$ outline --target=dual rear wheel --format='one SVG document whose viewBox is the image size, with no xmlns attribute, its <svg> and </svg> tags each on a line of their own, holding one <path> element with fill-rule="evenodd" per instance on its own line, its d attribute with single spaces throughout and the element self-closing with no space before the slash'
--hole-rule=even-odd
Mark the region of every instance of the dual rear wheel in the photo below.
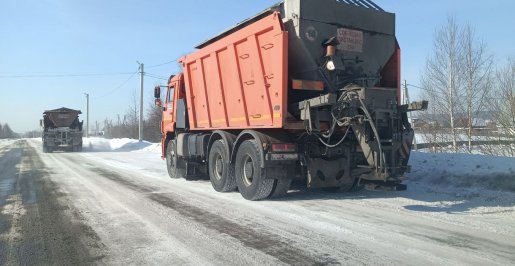
<svg viewBox="0 0 515 266">
<path fill-rule="evenodd" d="M 261 168 L 262 160 L 259 151 L 259 146 L 256 140 L 245 140 L 239 147 L 236 155 L 235 164 L 230 163 L 229 149 L 223 140 L 216 140 L 213 144 L 210 150 L 208 167 L 210 180 L 213 187 L 216 191 L 223 192 L 233 191 L 237 188 L 242 196 L 248 200 L 259 200 L 267 198 L 273 198 L 285 195 L 291 184 L 291 179 L 272 179 L 273 177 L 267 176 L 267 168 Z"/>
<path fill-rule="evenodd" d="M 214 142 L 209 151 L 207 169 L 210 181 L 214 189 L 219 192 L 231 192 L 237 189 L 244 198 L 248 200 L 260 200 L 268 198 L 278 198 L 286 195 L 293 180 L 283 173 L 277 171 L 287 171 L 284 169 L 261 167 L 262 163 L 259 143 L 253 139 L 243 141 L 237 151 L 234 164 L 230 164 L 230 155 L 228 145 L 222 138 Z M 186 162 L 177 155 L 176 140 L 170 140 L 167 145 L 166 160 L 168 173 L 171 178 L 180 178 L 186 176 Z M 348 187 L 329 188 L 332 190 L 345 191 L 350 190 L 355 186 L 355 182 L 351 182 Z"/>
<path fill-rule="evenodd" d="M 236 182 L 240 193 L 246 200 L 258 200 L 266 198 L 271 195 L 276 180 L 267 178 L 266 172 L 267 169 L 261 167 L 262 161 L 259 151 L 259 146 L 256 140 L 245 140 L 240 146 L 236 155 L 235 167 L 236 177 L 237 175 Z"/>
<path fill-rule="evenodd" d="M 215 190 L 219 192 L 225 192 L 234 191 L 237 187 L 234 168 L 229 164 L 230 158 L 229 150 L 222 138 L 214 142 L 209 152 L 208 165 L 209 177 L 212 185 Z"/>
</svg>

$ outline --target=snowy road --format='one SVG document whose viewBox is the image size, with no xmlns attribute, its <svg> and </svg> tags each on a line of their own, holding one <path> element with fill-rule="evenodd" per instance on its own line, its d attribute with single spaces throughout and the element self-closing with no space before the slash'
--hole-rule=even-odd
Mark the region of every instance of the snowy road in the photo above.
<svg viewBox="0 0 515 266">
<path fill-rule="evenodd" d="M 42 153 L 40 142 L 33 140 L 21 140 L 0 143 L 0 264 L 110 264 L 273 265 L 287 264 L 304 265 L 343 265 L 370 264 L 390 265 L 409 264 L 423 265 L 446 264 L 507 265 L 515 263 L 515 194 L 508 192 L 485 192 L 477 193 L 439 188 L 423 182 L 413 181 L 408 184 L 408 192 L 363 192 L 332 194 L 314 190 L 292 190 L 284 199 L 255 202 L 246 201 L 237 193 L 216 193 L 208 181 L 170 180 L 157 153 L 141 151 L 125 152 Z"/>
</svg>

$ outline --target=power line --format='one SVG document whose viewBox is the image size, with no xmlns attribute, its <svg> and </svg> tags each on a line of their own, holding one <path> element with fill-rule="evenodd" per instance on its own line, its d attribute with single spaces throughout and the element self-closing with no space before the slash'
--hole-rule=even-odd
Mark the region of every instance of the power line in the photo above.
<svg viewBox="0 0 515 266">
<path fill-rule="evenodd" d="M 14 75 L 0 75 L 0 78 L 51 78 L 72 77 L 80 77 L 101 76 L 105 76 L 126 75 L 134 73 L 132 72 L 114 72 L 112 73 L 91 73 L 71 74 L 72 73 L 64 74 L 36 74 Z"/>
<path fill-rule="evenodd" d="M 121 88 L 129 82 L 139 71 L 138 69 L 137 71 L 133 72 L 131 76 L 118 86 L 113 89 L 105 94 L 101 96 L 94 98 L 97 99 L 102 98 L 112 93 Z"/>
<path fill-rule="evenodd" d="M 150 77 L 162 80 L 168 80 L 168 78 L 160 76 L 155 74 L 150 74 L 152 73 L 145 72 L 145 75 Z"/>
<path fill-rule="evenodd" d="M 408 84 L 405 85 L 409 86 L 421 89 L 425 90 L 427 89 L 416 85 Z"/>
<path fill-rule="evenodd" d="M 146 67 L 147 69 L 150 68 L 154 68 L 166 65 L 171 63 L 176 62 L 179 60 L 177 59 L 169 61 L 163 63 L 151 66 Z"/>
</svg>

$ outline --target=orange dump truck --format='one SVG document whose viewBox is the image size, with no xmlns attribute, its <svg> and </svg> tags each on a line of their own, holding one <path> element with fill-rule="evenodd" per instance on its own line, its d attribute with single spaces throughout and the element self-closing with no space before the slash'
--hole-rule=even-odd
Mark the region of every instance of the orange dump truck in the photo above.
<svg viewBox="0 0 515 266">
<path fill-rule="evenodd" d="M 406 112 L 426 108 L 427 102 L 399 105 L 400 80 L 400 50 L 395 37 L 394 14 L 386 12 L 370 1 L 304 0 L 285 0 L 198 46 L 195 52 L 181 58 L 182 72 L 171 76 L 162 101 L 160 87 L 155 88 L 156 104 L 163 107 L 162 134 L 162 155 L 171 178 L 208 175 L 215 191 L 224 192 L 238 190 L 245 199 L 256 200 L 285 195 L 293 179 L 298 179 L 309 187 L 319 187 L 346 191 L 363 185 L 369 188 L 395 190 L 406 189 L 402 182 L 404 173 L 409 170 L 408 161 L 413 138 L 413 131 L 407 119 Z"/>
</svg>

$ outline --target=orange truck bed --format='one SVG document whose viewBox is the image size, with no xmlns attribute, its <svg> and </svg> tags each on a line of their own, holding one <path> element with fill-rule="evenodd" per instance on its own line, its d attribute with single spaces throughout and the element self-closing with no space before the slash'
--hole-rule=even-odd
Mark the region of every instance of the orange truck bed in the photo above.
<svg viewBox="0 0 515 266">
<path fill-rule="evenodd" d="M 287 111 L 288 45 L 288 38 L 279 13 L 275 12 L 225 37 L 206 46 L 192 54 L 183 57 L 180 61 L 183 67 L 190 129 L 195 130 L 264 128 L 282 128 Z"/>
</svg>

